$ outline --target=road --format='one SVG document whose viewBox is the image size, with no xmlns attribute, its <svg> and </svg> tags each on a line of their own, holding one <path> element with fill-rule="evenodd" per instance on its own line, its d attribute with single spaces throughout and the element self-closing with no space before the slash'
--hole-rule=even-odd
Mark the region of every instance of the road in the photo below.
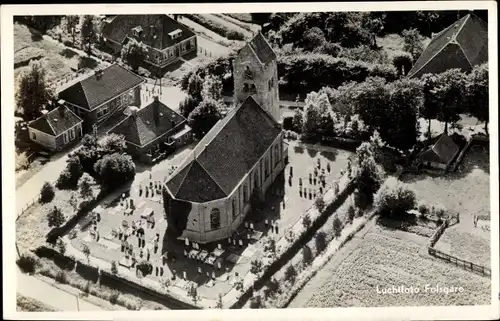
<svg viewBox="0 0 500 321">
<path fill-rule="evenodd" d="M 78 301 L 76 296 L 54 287 L 51 285 L 35 277 L 23 273 L 17 268 L 17 292 L 25 296 L 39 301 L 57 310 L 64 311 L 105 311 L 100 307 L 79 298 Z"/>
</svg>

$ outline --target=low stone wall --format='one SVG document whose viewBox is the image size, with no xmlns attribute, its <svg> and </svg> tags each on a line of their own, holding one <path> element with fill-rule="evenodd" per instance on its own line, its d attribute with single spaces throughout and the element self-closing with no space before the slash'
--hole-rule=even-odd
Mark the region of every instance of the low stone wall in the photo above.
<svg viewBox="0 0 500 321">
<path fill-rule="evenodd" d="M 302 248 L 306 244 L 313 238 L 316 233 L 345 201 L 355 188 L 355 183 L 356 179 L 354 177 L 346 186 L 343 191 L 341 191 L 335 200 L 327 206 L 324 210 L 312 223 L 309 229 L 308 229 L 298 237 L 277 259 L 266 268 L 262 274 L 254 283 L 253 287 L 246 289 L 236 302 L 229 309 L 241 309 L 253 295 L 254 290 L 258 290 L 264 286 L 267 281 L 277 272 L 287 264 Z"/>
</svg>

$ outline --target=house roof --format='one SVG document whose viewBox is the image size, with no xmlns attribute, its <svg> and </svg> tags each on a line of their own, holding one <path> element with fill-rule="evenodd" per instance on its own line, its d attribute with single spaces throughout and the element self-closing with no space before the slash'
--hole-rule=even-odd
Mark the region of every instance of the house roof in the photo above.
<svg viewBox="0 0 500 321">
<path fill-rule="evenodd" d="M 249 46 L 256 55 L 260 62 L 264 65 L 276 59 L 277 58 L 276 54 L 260 31 L 253 39 L 246 44 L 246 46 Z"/>
<path fill-rule="evenodd" d="M 130 115 L 110 131 L 110 133 L 120 134 L 125 136 L 126 141 L 142 147 L 146 145 L 160 136 L 168 132 L 178 125 L 185 121 L 185 118 L 180 115 L 158 100 L 154 100 L 152 103 L 138 110 L 135 115 Z"/>
<path fill-rule="evenodd" d="M 454 142 L 452 138 L 444 134 L 443 133 L 438 140 L 433 145 L 423 152 L 421 154 L 421 159 L 424 161 L 429 161 L 436 162 L 444 164 L 447 164 L 451 162 L 456 154 L 459 150 L 459 146 Z"/>
<path fill-rule="evenodd" d="M 82 119 L 80 118 L 69 109 L 64 106 L 60 106 L 31 122 L 28 126 L 32 128 L 53 136 L 58 136 L 76 125 L 82 122 Z"/>
<path fill-rule="evenodd" d="M 481 64 L 488 60 L 488 33 L 487 24 L 474 14 L 468 14 L 436 35 L 418 59 L 408 74 L 408 77 L 419 77 L 427 73 L 438 73 L 443 72 L 449 69 L 458 68 L 466 71 L 470 70 L 473 66 Z"/>
<path fill-rule="evenodd" d="M 143 78 L 117 64 L 113 64 L 106 68 L 101 70 L 101 75 L 97 76 L 95 73 L 65 89 L 59 93 L 59 98 L 64 100 L 72 104 L 91 110 L 110 100 L 115 97 L 120 95 L 139 85 L 144 81 Z"/>
<path fill-rule="evenodd" d="M 227 197 L 257 162 L 282 131 L 275 120 L 266 113 L 252 97 L 248 97 L 241 105 L 232 110 L 205 135 L 185 160 L 167 181 L 166 186 L 175 198 L 193 202 L 201 203 Z"/>
<path fill-rule="evenodd" d="M 133 29 L 137 27 L 141 27 L 143 36 L 138 40 L 143 42 L 146 45 L 161 50 L 170 47 L 179 41 L 195 36 L 195 33 L 182 24 L 166 15 L 118 15 L 108 20 L 101 30 L 104 37 L 119 43 L 123 43 L 127 37 L 135 38 Z M 179 29 L 182 31 L 181 36 L 174 41 L 168 34 Z"/>
</svg>

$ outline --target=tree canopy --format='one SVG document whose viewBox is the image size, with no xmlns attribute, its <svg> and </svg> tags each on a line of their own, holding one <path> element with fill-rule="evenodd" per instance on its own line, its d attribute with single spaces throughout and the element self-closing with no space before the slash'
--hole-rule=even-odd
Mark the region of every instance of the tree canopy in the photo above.
<svg viewBox="0 0 500 321">
<path fill-rule="evenodd" d="M 121 57 L 136 73 L 139 68 L 143 63 L 147 56 L 147 48 L 143 43 L 138 41 L 134 39 L 130 39 L 122 48 L 121 53 Z"/>
<path fill-rule="evenodd" d="M 221 117 L 220 110 L 222 107 L 221 103 L 216 101 L 212 99 L 208 99 L 202 101 L 191 113 L 188 118 L 188 122 L 193 131 L 194 134 L 199 138 L 203 137 L 219 120 Z"/>
</svg>

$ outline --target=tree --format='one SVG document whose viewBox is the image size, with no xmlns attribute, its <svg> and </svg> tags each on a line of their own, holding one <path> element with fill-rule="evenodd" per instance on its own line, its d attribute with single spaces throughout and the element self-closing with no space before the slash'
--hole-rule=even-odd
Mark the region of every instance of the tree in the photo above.
<svg viewBox="0 0 500 321">
<path fill-rule="evenodd" d="M 295 268 L 291 263 L 287 268 L 286 267 L 284 278 L 285 276 L 285 280 L 290 282 L 293 284 L 298 274 Z"/>
<path fill-rule="evenodd" d="M 187 119 L 193 110 L 199 105 L 200 101 L 196 100 L 196 99 L 189 95 L 184 99 L 184 100 L 179 103 L 179 110 L 182 116 Z"/>
<path fill-rule="evenodd" d="M 317 197 L 314 204 L 317 209 L 319 213 L 322 213 L 326 205 L 324 200 L 322 196 L 318 196 L 320 197 Z"/>
<path fill-rule="evenodd" d="M 56 182 L 56 186 L 60 189 L 71 189 L 76 187 L 79 179 L 83 174 L 83 168 L 78 157 L 71 156 L 66 160 L 67 165 L 65 169 L 61 173 L 57 181 Z"/>
<path fill-rule="evenodd" d="M 52 108 L 52 103 L 54 95 L 51 89 L 47 85 L 46 76 L 46 72 L 39 61 L 30 60 L 28 69 L 22 72 L 18 78 L 18 85 L 17 90 L 15 93 L 15 100 L 18 110 L 23 116 L 26 121 L 34 120 L 40 116 L 43 109 L 48 110 Z"/>
<path fill-rule="evenodd" d="M 413 64 L 412 60 L 412 56 L 410 53 L 406 52 L 402 52 L 393 56 L 392 61 L 393 64 L 402 76 L 406 76 L 411 69 L 411 68 Z"/>
<path fill-rule="evenodd" d="M 384 79 L 379 77 L 371 77 L 350 89 L 354 91 L 352 95 L 353 100 L 350 104 L 354 104 L 354 112 L 358 114 L 365 124 L 372 130 L 379 130 L 383 125 L 384 120 L 387 115 L 387 106 L 390 106 L 391 93 Z"/>
<path fill-rule="evenodd" d="M 52 201 L 55 195 L 54 187 L 49 182 L 45 182 L 42 187 L 40 194 L 40 201 L 43 203 L 48 203 Z"/>
<path fill-rule="evenodd" d="M 27 24 L 38 30 L 42 32 L 46 32 L 48 29 L 52 28 L 60 23 L 61 17 L 62 16 L 46 15 L 35 15 L 33 16 L 25 16 L 24 18 Z"/>
<path fill-rule="evenodd" d="M 311 221 L 310 215 L 307 213 L 306 213 L 302 220 L 302 224 L 305 229 L 308 229 L 311 225 L 312 222 Z"/>
<path fill-rule="evenodd" d="M 192 283 L 188 289 L 188 293 L 187 293 L 189 297 L 191 297 L 193 301 L 195 306 L 196 306 L 197 303 L 199 299 L 197 289 L 197 287 L 193 284 Z"/>
<path fill-rule="evenodd" d="M 252 21 L 258 24 L 262 25 L 267 22 L 271 19 L 272 13 L 265 13 L 259 12 L 261 13 L 251 13 L 251 15 Z"/>
<path fill-rule="evenodd" d="M 294 114 L 292 122 L 292 126 L 294 131 L 299 133 L 302 132 L 303 124 L 303 114 L 301 110 L 299 109 L 297 109 Z"/>
<path fill-rule="evenodd" d="M 341 236 L 342 228 L 343 228 L 342 223 L 338 217 L 339 216 L 335 216 L 333 223 L 333 230 L 335 238 L 337 238 Z"/>
<path fill-rule="evenodd" d="M 421 79 L 423 90 L 424 101 L 419 111 L 419 116 L 425 118 L 428 122 L 427 136 L 430 141 L 431 135 L 431 123 L 432 119 L 436 119 L 437 117 L 439 106 L 437 103 L 435 94 L 434 93 L 434 88 L 436 87 L 437 79 L 436 75 L 432 74 L 426 74 L 421 77 Z"/>
<path fill-rule="evenodd" d="M 59 251 L 62 255 L 64 255 L 66 250 L 66 245 L 61 237 L 59 237 L 56 242 L 56 245 Z"/>
<path fill-rule="evenodd" d="M 485 122 L 485 131 L 488 135 L 489 107 L 489 73 L 487 63 L 479 66 L 474 67 L 471 73 L 467 76 L 465 88 L 466 88 L 466 98 L 467 112 L 481 121 Z"/>
<path fill-rule="evenodd" d="M 203 87 L 203 80 L 198 74 L 194 73 L 189 77 L 188 81 L 187 92 L 189 96 L 193 97 L 196 101 L 201 102 L 203 99 L 202 95 Z"/>
<path fill-rule="evenodd" d="M 143 261 L 142 261 L 138 264 L 137 265 L 137 270 L 141 272 L 142 276 L 144 277 L 152 273 L 153 269 L 153 267 L 151 263 L 145 260 Z"/>
<path fill-rule="evenodd" d="M 199 138 L 203 137 L 219 120 L 221 118 L 220 109 L 222 108 L 221 103 L 211 99 L 207 100 L 203 100 L 192 112 L 189 116 L 188 121 L 189 124 L 192 129 L 194 134 Z"/>
<path fill-rule="evenodd" d="M 113 260 L 111 263 L 111 270 L 112 274 L 116 275 L 117 273 L 118 275 L 118 271 L 117 262 Z"/>
<path fill-rule="evenodd" d="M 372 47 L 377 49 L 378 47 L 376 37 L 378 35 L 382 32 L 384 28 L 384 23 L 385 17 L 384 13 L 383 15 L 379 17 L 375 17 L 367 13 L 363 15 L 362 25 L 364 28 L 368 30 L 371 35 L 372 42 L 371 45 Z"/>
<path fill-rule="evenodd" d="M 208 100 L 223 101 L 222 92 L 222 82 L 219 78 L 212 75 L 207 75 L 203 81 L 202 87 L 202 91 L 201 95 L 203 100 Z"/>
<path fill-rule="evenodd" d="M 315 237 L 315 244 L 317 253 L 319 253 L 323 251 L 326 247 L 327 244 L 326 239 L 326 234 L 323 232 L 321 231 L 317 233 Z"/>
<path fill-rule="evenodd" d="M 135 176 L 135 165 L 130 155 L 114 153 L 106 155 L 95 163 L 94 170 L 97 180 L 102 186 L 106 186 L 108 188 L 114 188 L 121 185 L 126 182 L 132 180 Z"/>
<path fill-rule="evenodd" d="M 347 214 L 347 221 L 352 224 L 353 221 L 355 217 L 356 212 L 354 207 L 352 204 L 348 207 Z"/>
<path fill-rule="evenodd" d="M 258 309 L 263 307 L 263 303 L 260 295 L 256 295 L 251 298 L 250 304 L 250 308 L 253 309 Z"/>
<path fill-rule="evenodd" d="M 89 175 L 88 174 L 84 174 L 79 181 L 78 186 L 79 184 L 80 195 L 84 198 L 88 199 L 93 197 L 93 195 L 92 186 L 96 183 L 94 179 Z"/>
<path fill-rule="evenodd" d="M 250 272 L 254 274 L 259 274 L 262 270 L 262 261 L 258 260 L 253 260 L 252 262 L 251 260 L 251 265 Z"/>
<path fill-rule="evenodd" d="M 132 69 L 133 71 L 137 72 L 139 67 L 142 65 L 147 56 L 147 47 L 143 43 L 138 41 L 134 39 L 130 39 L 122 48 L 121 52 L 121 56 L 122 60 L 126 62 Z"/>
<path fill-rule="evenodd" d="M 90 56 L 91 52 L 91 47 L 92 43 L 96 40 L 97 35 L 96 31 L 96 27 L 94 21 L 95 17 L 91 15 L 85 15 L 82 20 L 81 30 L 82 46 L 83 49 L 86 44 L 87 46 L 86 50 L 88 55 Z"/>
<path fill-rule="evenodd" d="M 304 245 L 304 246 L 302 249 L 302 254 L 304 265 L 308 265 L 308 264 L 312 263 L 313 257 L 312 251 L 310 247 L 308 245 Z"/>
<path fill-rule="evenodd" d="M 303 35 L 302 39 L 302 43 L 301 47 L 305 49 L 304 50 L 308 51 L 312 51 L 319 46 L 323 45 L 326 41 L 325 35 L 321 29 L 317 27 L 313 27 L 313 28 L 306 30 Z"/>
<path fill-rule="evenodd" d="M 445 123 L 445 134 L 448 134 L 448 125 L 460 120 L 460 113 L 464 111 L 465 103 L 465 87 L 466 79 L 464 74 L 458 69 L 450 69 L 438 75 L 435 87 L 432 92 L 435 98 L 436 103 L 438 107 L 437 119 Z"/>
<path fill-rule="evenodd" d="M 407 211 L 414 208 L 416 204 L 416 198 L 415 193 L 404 185 L 394 177 L 389 177 L 384 183 L 375 196 L 375 204 L 378 209 L 380 214 L 385 216 L 392 217 L 400 216 L 406 214 Z"/>
<path fill-rule="evenodd" d="M 80 21 L 80 16 L 74 15 L 70 15 L 66 16 L 66 30 L 72 37 L 72 41 L 73 45 L 75 45 L 76 29 L 76 28 Z"/>
<path fill-rule="evenodd" d="M 82 252 L 85 256 L 87 259 L 87 261 L 90 265 L 90 260 L 91 250 L 90 248 L 87 244 L 83 244 L 82 247 Z"/>
<path fill-rule="evenodd" d="M 48 212 L 47 216 L 48 224 L 49 227 L 59 227 L 64 224 L 65 220 L 64 214 L 61 211 L 57 206 L 54 206 L 54 208 Z"/>
<path fill-rule="evenodd" d="M 111 133 L 104 136 L 98 143 L 99 154 L 103 155 L 117 153 L 124 153 L 126 150 L 126 145 L 125 136 Z"/>
<path fill-rule="evenodd" d="M 404 40 L 403 50 L 411 54 L 413 58 L 413 62 L 417 60 L 423 51 L 423 38 L 417 29 L 413 28 L 407 29 L 402 31 L 403 40 Z"/>
<path fill-rule="evenodd" d="M 75 212 L 77 210 L 78 202 L 78 200 L 77 200 L 75 192 L 72 192 L 71 195 L 69 202 L 69 203 Z"/>
</svg>

